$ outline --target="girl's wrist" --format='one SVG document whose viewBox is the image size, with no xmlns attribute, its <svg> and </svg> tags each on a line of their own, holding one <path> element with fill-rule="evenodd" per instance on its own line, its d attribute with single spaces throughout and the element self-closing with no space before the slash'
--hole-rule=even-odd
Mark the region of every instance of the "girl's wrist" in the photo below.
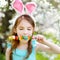
<svg viewBox="0 0 60 60">
<path fill-rule="evenodd" d="M 48 46 L 52 46 L 52 43 L 46 40 L 44 40 L 44 44 Z"/>
<path fill-rule="evenodd" d="M 48 45 L 49 44 L 49 40 L 48 42 L 45 38 L 43 41 L 43 44 Z"/>
</svg>

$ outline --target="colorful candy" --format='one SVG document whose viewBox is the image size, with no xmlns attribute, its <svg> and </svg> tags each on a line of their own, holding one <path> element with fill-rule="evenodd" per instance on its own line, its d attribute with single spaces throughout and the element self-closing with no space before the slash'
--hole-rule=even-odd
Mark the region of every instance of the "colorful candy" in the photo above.
<svg viewBox="0 0 60 60">
<path fill-rule="evenodd" d="M 22 35 L 24 36 L 19 35 L 21 36 L 18 38 L 18 36 L 9 36 L 8 39 L 12 41 L 13 40 L 30 40 L 32 38 L 29 36 Z"/>
</svg>

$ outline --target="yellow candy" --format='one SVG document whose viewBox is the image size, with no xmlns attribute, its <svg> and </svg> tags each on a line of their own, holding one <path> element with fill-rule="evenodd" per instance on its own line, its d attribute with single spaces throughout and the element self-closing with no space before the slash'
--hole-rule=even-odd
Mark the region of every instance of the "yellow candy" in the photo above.
<svg viewBox="0 0 60 60">
<path fill-rule="evenodd" d="M 9 36 L 8 39 L 11 40 L 15 39 L 15 36 Z"/>
</svg>

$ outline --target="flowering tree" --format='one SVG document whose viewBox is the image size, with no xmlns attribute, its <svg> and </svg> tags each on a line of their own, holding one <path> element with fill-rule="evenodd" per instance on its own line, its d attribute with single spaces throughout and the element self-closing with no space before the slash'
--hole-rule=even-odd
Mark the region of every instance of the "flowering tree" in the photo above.
<svg viewBox="0 0 60 60">
<path fill-rule="evenodd" d="M 39 1 L 35 0 L 31 0 L 36 2 L 38 6 L 37 5 L 37 9 L 35 13 L 37 15 L 35 15 L 37 22 L 37 27 L 39 28 L 38 31 L 39 32 L 43 32 L 49 30 L 53 31 L 54 32 L 55 31 L 57 37 L 59 37 L 60 35 L 60 23 L 59 25 L 60 21 L 60 0 L 48 0 L 50 1 L 46 0 L 37 0 Z M 57 33 L 57 31 L 58 31 L 58 32 Z"/>
<path fill-rule="evenodd" d="M 56 38 L 53 38 L 55 40 L 57 38 L 58 40 L 60 40 L 60 0 L 22 0 L 25 5 L 26 2 L 30 2 L 30 1 L 36 2 L 37 5 L 37 7 L 35 11 L 33 14 L 35 18 L 36 21 L 36 30 L 38 33 L 43 33 L 44 34 L 44 33 L 47 34 L 47 36 L 49 36 L 50 37 L 50 35 L 48 35 L 48 33 L 52 33 Z M 15 12 L 11 6 L 11 3 L 13 0 L 0 0 L 0 32 L 1 32 L 5 34 L 7 31 L 9 31 L 9 29 L 11 29 L 12 26 L 13 26 L 12 20 L 14 22 L 14 20 L 16 16 L 15 16 Z M 50 60 L 54 59 L 54 58 L 50 57 Z M 57 55 L 54 55 L 54 57 Z M 51 40 L 51 39 L 48 39 Z M 1 22 L 3 22 L 1 23 Z M 51 37 L 52 37 L 52 36 Z M 48 56 L 49 57 L 49 56 Z"/>
<path fill-rule="evenodd" d="M 10 25 L 9 21 L 12 17 L 15 12 L 15 11 L 11 9 L 10 2 L 12 1 L 8 0 L 6 1 L 4 0 L 0 0 L 0 32 L 3 33 L 7 33 L 5 32 L 9 31 L 8 25 L 9 26 Z"/>
</svg>

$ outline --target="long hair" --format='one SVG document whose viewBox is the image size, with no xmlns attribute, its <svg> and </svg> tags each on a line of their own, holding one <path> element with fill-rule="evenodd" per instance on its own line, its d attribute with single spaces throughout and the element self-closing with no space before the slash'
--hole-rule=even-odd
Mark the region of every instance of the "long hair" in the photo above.
<svg viewBox="0 0 60 60">
<path fill-rule="evenodd" d="M 26 15 L 22 15 L 17 18 L 15 23 L 12 29 L 12 35 L 16 35 L 15 36 L 17 35 L 16 30 L 17 27 L 23 19 L 27 20 L 32 26 L 34 28 L 35 28 L 35 24 L 33 20 L 30 16 L 25 14 Z M 14 40 L 13 39 L 11 48 L 10 53 L 11 51 L 10 56 L 10 60 L 12 60 L 12 50 L 16 49 L 18 45 L 20 42 L 19 40 Z M 28 46 L 27 51 L 28 49 L 28 54 L 26 58 L 28 58 L 32 51 L 32 49 L 31 40 L 28 41 Z"/>
</svg>

